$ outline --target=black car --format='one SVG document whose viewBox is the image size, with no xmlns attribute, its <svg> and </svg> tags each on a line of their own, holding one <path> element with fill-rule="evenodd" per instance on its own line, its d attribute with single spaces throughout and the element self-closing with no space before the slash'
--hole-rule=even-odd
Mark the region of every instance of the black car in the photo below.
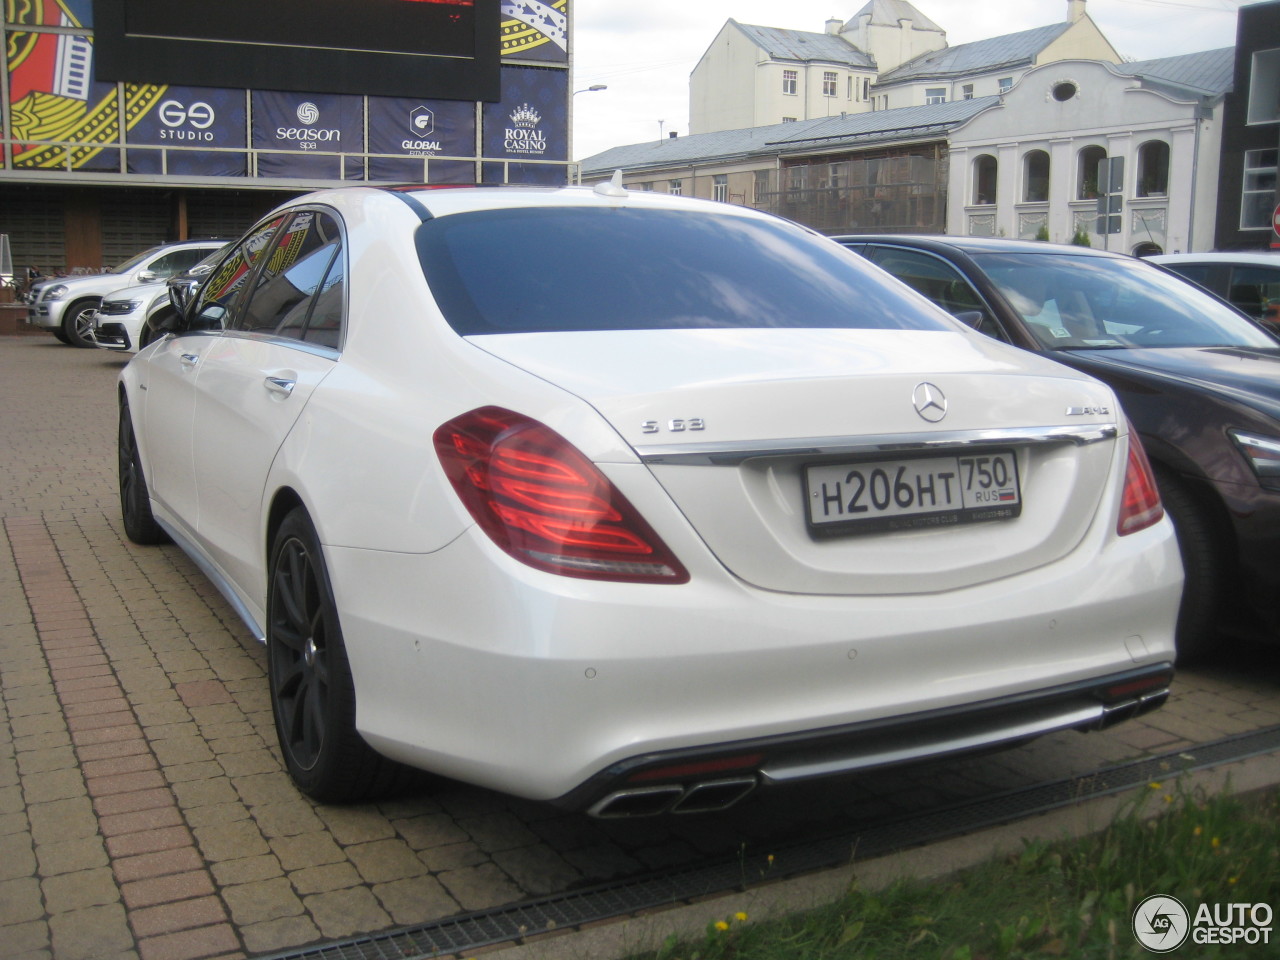
<svg viewBox="0 0 1280 960">
<path fill-rule="evenodd" d="M 939 306 L 988 335 L 1049 356 L 1103 380 L 1117 392 L 1151 459 L 1164 503 L 1178 531 L 1186 574 L 1178 644 L 1184 660 L 1204 653 L 1220 634 L 1277 640 L 1280 631 L 1280 341 L 1234 309 L 1160 267 L 1126 256 L 1074 246 L 988 238 L 938 236 L 860 235 L 834 238 L 916 289 Z"/>
</svg>

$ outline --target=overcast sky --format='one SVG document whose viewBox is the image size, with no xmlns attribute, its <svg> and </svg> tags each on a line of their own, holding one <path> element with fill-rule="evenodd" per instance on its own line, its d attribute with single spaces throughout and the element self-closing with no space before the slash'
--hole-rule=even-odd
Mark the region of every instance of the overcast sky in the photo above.
<svg viewBox="0 0 1280 960">
<path fill-rule="evenodd" d="M 574 91 L 605 83 L 609 89 L 574 96 L 573 159 L 582 159 L 614 146 L 637 143 L 675 132 L 688 134 L 688 82 L 691 71 L 728 18 L 742 23 L 820 32 L 829 18 L 849 19 L 866 4 L 864 0 L 574 0 Z M 1236 10 L 1250 0 L 1087 0 L 1086 11 L 1125 60 L 1144 60 L 1235 45 Z M 950 46 L 1065 21 L 1068 0 L 911 0 L 919 10 L 946 31 Z"/>
</svg>

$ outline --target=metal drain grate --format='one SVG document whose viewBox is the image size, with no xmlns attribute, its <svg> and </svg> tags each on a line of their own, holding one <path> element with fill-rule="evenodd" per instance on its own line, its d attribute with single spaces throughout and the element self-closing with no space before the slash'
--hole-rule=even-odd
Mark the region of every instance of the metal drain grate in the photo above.
<svg viewBox="0 0 1280 960">
<path fill-rule="evenodd" d="M 745 877 L 767 876 L 774 880 L 848 863 L 855 841 L 859 858 L 870 858 L 1017 819 L 1087 799 L 1100 797 L 1180 772 L 1196 770 L 1275 751 L 1280 747 L 1280 725 L 1108 768 L 1079 777 L 1013 790 L 898 820 L 885 821 L 857 831 L 808 840 L 775 849 L 772 861 L 763 855 L 747 856 L 573 891 L 385 933 L 271 955 L 260 960 L 414 960 L 458 954 L 544 932 L 603 920 L 743 887 Z"/>
</svg>

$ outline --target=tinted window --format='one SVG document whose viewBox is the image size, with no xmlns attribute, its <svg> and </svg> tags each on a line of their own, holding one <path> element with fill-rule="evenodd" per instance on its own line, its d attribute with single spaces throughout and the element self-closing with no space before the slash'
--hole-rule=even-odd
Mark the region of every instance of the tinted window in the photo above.
<svg viewBox="0 0 1280 960">
<path fill-rule="evenodd" d="M 1277 342 L 1217 299 L 1141 261 L 1061 254 L 981 254 L 973 257 L 1022 318 L 1027 328 L 1045 348 L 1082 348 L 1220 346 L 1277 347 Z"/>
<path fill-rule="evenodd" d="M 955 329 L 899 290 L 887 284 L 862 259 L 785 221 L 667 210 L 534 208 L 449 215 L 426 222 L 418 231 L 418 248 L 425 274 L 448 322 L 459 334 L 625 329 L 805 327 Z"/>
<path fill-rule="evenodd" d="M 158 279 L 166 279 L 196 264 L 210 252 L 206 249 L 200 248 L 185 248 L 178 250 L 172 251 L 156 260 L 147 267 L 148 271 L 155 274 Z"/>
<path fill-rule="evenodd" d="M 221 327 L 238 294 L 247 281 L 258 258 L 285 217 L 277 217 L 255 229 L 213 270 L 200 289 L 198 298 L 191 315 L 194 320 L 194 326 L 199 329 L 211 329 Z"/>
<path fill-rule="evenodd" d="M 336 221 L 329 215 L 313 211 L 303 211 L 296 214 L 285 229 L 273 240 L 272 249 L 258 277 L 254 291 L 233 325 L 236 330 L 307 340 L 306 329 L 319 293 L 337 284 L 339 295 L 341 271 L 335 271 L 333 281 L 327 280 L 341 254 L 341 237 Z M 336 346 L 340 312 L 333 315 L 331 296 L 326 308 L 330 313 L 325 322 L 332 322 L 333 342 L 326 345 Z"/>
<path fill-rule="evenodd" d="M 1212 267 L 1208 265 L 1183 263 L 1170 263 L 1163 266 L 1188 279 L 1207 287 L 1211 287 L 1209 280 Z"/>
<path fill-rule="evenodd" d="M 949 263 L 934 255 L 901 248 L 877 247 L 869 249 L 867 254 L 874 263 L 904 282 L 952 315 L 973 312 L 981 313 L 983 317 L 982 332 L 1002 338 L 1001 333 L 991 320 L 991 314 L 983 300 L 959 271 Z"/>
<path fill-rule="evenodd" d="M 1280 267 L 1243 265 L 1233 268 L 1228 298 L 1252 317 L 1259 318 L 1263 316 L 1266 306 L 1270 301 L 1280 299 Z"/>
</svg>

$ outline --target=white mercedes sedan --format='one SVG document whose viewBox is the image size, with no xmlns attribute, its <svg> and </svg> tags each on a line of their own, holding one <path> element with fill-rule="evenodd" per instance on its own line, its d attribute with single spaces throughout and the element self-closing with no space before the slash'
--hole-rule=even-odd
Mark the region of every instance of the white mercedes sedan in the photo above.
<svg viewBox="0 0 1280 960">
<path fill-rule="evenodd" d="M 616 182 L 591 188 L 349 188 L 309 195 L 278 209 L 229 250 L 161 338 L 141 351 L 120 374 L 119 465 L 124 530 L 138 544 L 173 539 L 198 562 L 267 646 L 270 691 L 283 758 L 300 790 L 326 802 L 373 798 L 416 768 L 606 817 L 719 810 L 760 788 L 1017 743 L 1054 730 L 1093 730 L 1160 705 L 1168 694 L 1183 570 L 1142 449 L 1108 387 L 1080 373 L 977 334 L 833 242 L 799 226 L 739 206 L 623 190 Z"/>
</svg>

